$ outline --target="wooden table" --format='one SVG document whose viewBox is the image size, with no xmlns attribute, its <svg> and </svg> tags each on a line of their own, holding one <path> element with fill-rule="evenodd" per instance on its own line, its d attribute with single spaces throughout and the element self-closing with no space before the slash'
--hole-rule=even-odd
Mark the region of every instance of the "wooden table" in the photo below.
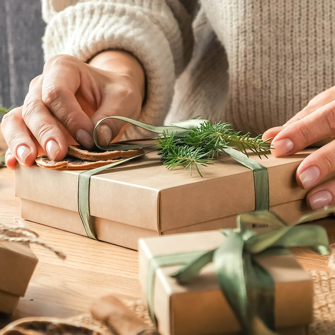
<svg viewBox="0 0 335 335">
<path fill-rule="evenodd" d="M 39 259 L 39 263 L 28 288 L 25 297 L 20 300 L 15 318 L 30 316 L 48 316 L 67 317 L 87 312 L 93 300 L 99 297 L 110 294 L 116 294 L 125 299 L 137 299 L 141 297 L 141 291 L 138 279 L 138 267 L 137 252 L 110 244 L 94 241 L 88 238 L 30 222 L 26 222 L 27 227 L 36 231 L 48 243 L 64 251 L 67 255 L 66 261 L 62 261 L 48 251 L 33 244 L 32 248 Z M 14 172 L 6 168 L 0 170 L 0 223 L 12 223 L 13 217 L 20 217 L 19 200 L 14 195 Z M 295 252 L 299 261 L 305 269 L 332 271 L 328 266 L 328 256 L 317 255 L 307 249 L 299 248 Z M 328 232 L 331 244 L 335 242 L 335 219 L 330 219 L 323 223 Z M 3 141 L 0 137 L 0 152 L 5 149 Z"/>
<path fill-rule="evenodd" d="M 82 313 L 88 312 L 93 300 L 108 294 L 115 294 L 124 299 L 139 299 L 141 295 L 141 290 L 138 278 L 138 261 L 137 252 L 110 244 L 92 240 L 88 238 L 38 224 L 25 221 L 26 227 L 36 231 L 44 241 L 66 253 L 67 258 L 64 262 L 44 248 L 32 244 L 32 248 L 39 261 L 24 298 L 21 298 L 14 317 L 19 318 L 29 316 L 45 316 L 68 317 Z M 20 217 L 20 202 L 14 195 L 14 172 L 4 167 L 0 172 L 0 223 L 11 224 L 14 217 Z M 0 137 L 0 153 L 6 148 L 3 141 Z"/>
</svg>

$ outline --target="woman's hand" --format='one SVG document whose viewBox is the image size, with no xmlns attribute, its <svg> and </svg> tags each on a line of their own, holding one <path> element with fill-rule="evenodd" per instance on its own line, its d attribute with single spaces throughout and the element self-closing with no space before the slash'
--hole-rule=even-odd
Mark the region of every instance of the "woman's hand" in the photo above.
<svg viewBox="0 0 335 335">
<path fill-rule="evenodd" d="M 145 78 L 143 68 L 136 58 L 125 52 L 117 51 L 107 51 L 97 55 L 88 65 L 71 56 L 61 55 L 52 58 L 45 64 L 43 74 L 32 80 L 23 106 L 16 108 L 4 116 L 1 129 L 9 148 L 6 154 L 6 165 L 13 170 L 17 161 L 26 166 L 31 166 L 38 155 L 46 153 L 51 160 L 62 160 L 67 153 L 68 145 L 77 142 L 87 148 L 91 148 L 94 144 L 92 135 L 94 126 L 99 120 L 107 116 L 120 115 L 136 119 L 139 117 L 144 96 Z M 99 126 L 98 133 L 99 144 L 106 145 L 118 135 L 123 125 L 122 121 L 114 120 L 107 120 Z"/>
<path fill-rule="evenodd" d="M 264 133 L 263 139 L 267 138 L 274 137 L 272 142 L 274 147 L 272 152 L 275 157 L 281 157 L 293 154 L 316 142 L 326 138 L 335 136 L 335 87 L 332 87 L 317 96 L 300 112 L 287 122 L 284 126 L 273 128 Z M 319 185 L 323 178 L 335 170 L 335 141 L 331 141 L 307 157 L 299 166 L 296 173 L 296 179 L 300 187 L 305 189 L 310 190 L 307 196 L 307 203 L 313 210 L 321 208 L 328 205 L 335 205 L 335 180 L 329 181 L 321 185 Z"/>
</svg>

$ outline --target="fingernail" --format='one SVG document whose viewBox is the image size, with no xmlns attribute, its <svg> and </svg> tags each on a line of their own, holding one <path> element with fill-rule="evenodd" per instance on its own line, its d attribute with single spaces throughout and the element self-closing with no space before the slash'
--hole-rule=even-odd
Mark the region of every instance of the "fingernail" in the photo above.
<svg viewBox="0 0 335 335">
<path fill-rule="evenodd" d="M 300 180 L 303 185 L 304 189 L 308 189 L 315 185 L 320 176 L 320 170 L 319 168 L 315 166 L 311 166 L 299 174 L 299 176 Z"/>
<path fill-rule="evenodd" d="M 21 145 L 23 146 L 19 146 L 17 150 L 17 154 L 19 161 L 23 164 L 25 164 L 25 161 L 27 157 L 28 157 L 31 152 L 31 151 L 27 146 Z"/>
<path fill-rule="evenodd" d="M 90 148 L 92 148 L 94 144 L 93 138 L 86 130 L 80 129 L 78 130 L 77 130 L 75 134 L 76 138 L 76 139 L 80 144 L 89 149 Z"/>
<path fill-rule="evenodd" d="M 49 159 L 54 160 L 57 156 L 60 150 L 60 148 L 57 142 L 53 140 L 49 140 L 47 143 L 46 147 L 46 151 L 49 158 Z"/>
<path fill-rule="evenodd" d="M 294 143 L 289 139 L 281 139 L 283 140 L 275 141 L 273 144 L 273 148 L 275 151 L 276 156 L 282 156 L 288 153 L 293 150 L 294 146 Z"/>
<path fill-rule="evenodd" d="M 330 192 L 326 191 L 320 191 L 310 196 L 309 201 L 312 209 L 315 210 L 320 209 L 330 204 L 333 198 L 332 194 Z"/>
<path fill-rule="evenodd" d="M 108 146 L 110 143 L 112 139 L 112 132 L 108 125 L 102 124 L 100 127 L 99 131 L 100 135 L 99 138 L 102 143 L 101 144 L 105 146 Z"/>
</svg>

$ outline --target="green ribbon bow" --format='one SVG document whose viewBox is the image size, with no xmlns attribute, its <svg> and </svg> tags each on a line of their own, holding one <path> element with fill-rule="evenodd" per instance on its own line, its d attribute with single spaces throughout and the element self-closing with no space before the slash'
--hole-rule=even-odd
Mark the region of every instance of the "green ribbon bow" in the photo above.
<svg viewBox="0 0 335 335">
<path fill-rule="evenodd" d="M 138 144 L 132 145 L 120 143 L 112 144 L 106 147 L 99 146 L 97 139 L 97 128 L 101 122 L 107 119 L 116 119 L 121 120 L 155 133 L 160 134 L 166 133 L 175 134 L 175 136 L 184 137 L 191 129 L 199 126 L 199 125 L 206 120 L 194 119 L 172 124 L 171 126 L 154 126 L 124 117 L 118 116 L 111 116 L 104 118 L 97 123 L 94 129 L 93 136 L 95 144 L 99 149 L 107 151 L 124 150 L 128 150 L 154 146 L 155 145 Z M 94 219 L 90 214 L 89 204 L 90 178 L 94 175 L 142 156 L 147 153 L 145 153 L 129 158 L 94 169 L 80 173 L 78 179 L 78 210 L 83 224 L 88 237 L 93 239 L 97 239 L 95 228 Z M 228 146 L 222 149 L 228 155 L 241 164 L 253 171 L 254 181 L 255 205 L 255 210 L 269 210 L 269 181 L 267 168 L 258 163 L 244 154 Z"/>
<path fill-rule="evenodd" d="M 290 254 L 289 247 L 310 247 L 315 251 L 323 255 L 327 255 L 329 251 L 329 244 L 327 234 L 323 227 L 314 225 L 297 226 L 298 224 L 315 220 L 335 212 L 335 206 L 303 216 L 291 226 L 287 226 L 283 220 L 273 213 L 266 211 L 259 211 L 238 215 L 239 232 L 229 229 L 220 231 L 226 236 L 223 243 L 213 250 L 188 252 L 169 255 L 156 256 L 150 259 L 147 282 L 147 298 L 150 316 L 153 322 L 157 325 L 157 321 L 154 312 L 154 284 L 156 271 L 162 267 L 178 265 L 183 265 L 183 267 L 171 275 L 182 285 L 198 275 L 200 271 L 206 264 L 213 262 L 220 289 L 237 317 L 243 333 L 249 335 L 274 335 L 275 323 L 274 309 L 275 293 L 275 286 L 274 281 L 269 272 L 259 264 L 254 256 L 267 254 L 272 255 Z M 257 234 L 251 230 L 245 229 L 246 225 L 265 225 L 270 226 L 278 229 Z"/>
</svg>

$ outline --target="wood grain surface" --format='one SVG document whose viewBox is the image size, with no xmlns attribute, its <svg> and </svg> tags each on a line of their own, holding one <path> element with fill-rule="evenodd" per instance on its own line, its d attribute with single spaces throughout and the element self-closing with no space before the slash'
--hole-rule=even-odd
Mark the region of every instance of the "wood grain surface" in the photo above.
<svg viewBox="0 0 335 335">
<path fill-rule="evenodd" d="M 39 263 L 28 288 L 26 295 L 21 299 L 14 317 L 19 318 L 29 316 L 44 316 L 67 317 L 88 312 L 93 300 L 111 293 L 117 295 L 122 299 L 138 299 L 142 296 L 138 278 L 138 265 L 137 252 L 113 245 L 91 240 L 91 239 L 30 222 L 26 222 L 27 227 L 36 231 L 48 243 L 64 251 L 67 255 L 67 259 L 63 261 L 41 247 L 31 246 L 39 259 Z M 14 195 L 14 172 L 6 168 L 0 170 L 0 223 L 12 223 L 14 217 L 19 217 L 19 201 Z M 328 265 L 329 256 L 316 255 L 311 251 L 304 248 L 296 248 L 294 252 L 302 266 L 309 270 L 333 271 Z M 321 222 L 327 230 L 332 244 L 335 242 L 335 222 L 333 218 Z M 6 149 L 0 135 L 0 152 Z"/>
</svg>

